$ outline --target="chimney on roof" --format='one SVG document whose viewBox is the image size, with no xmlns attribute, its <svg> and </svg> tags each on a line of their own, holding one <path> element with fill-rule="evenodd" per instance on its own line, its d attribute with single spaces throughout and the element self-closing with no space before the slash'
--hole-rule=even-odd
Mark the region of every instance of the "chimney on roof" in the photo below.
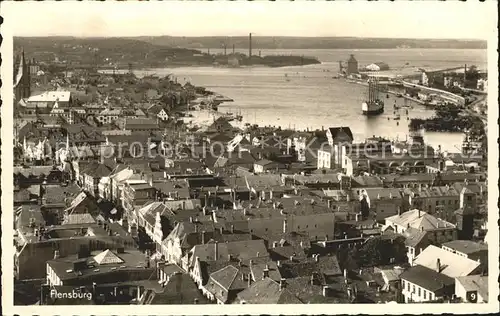
<svg viewBox="0 0 500 316">
<path fill-rule="evenodd" d="M 437 258 L 436 265 L 436 272 L 441 273 L 441 263 L 439 258 Z"/>
<path fill-rule="evenodd" d="M 234 225 L 231 225 L 231 229 L 230 227 L 231 231 L 231 234 L 234 234 Z"/>
<path fill-rule="evenodd" d="M 329 200 L 327 200 L 327 206 L 330 210 L 332 203 L 332 202 L 329 198 Z"/>
<path fill-rule="evenodd" d="M 205 236 L 206 232 L 204 231 L 202 231 L 201 234 L 201 244 L 205 244 Z"/>
<path fill-rule="evenodd" d="M 418 209 L 418 216 L 420 219 L 421 215 L 421 211 L 422 210 Z"/>
<path fill-rule="evenodd" d="M 286 280 L 285 278 L 281 278 L 280 282 L 280 286 L 279 287 L 280 291 L 284 289 L 285 289 L 286 285 Z"/>
<path fill-rule="evenodd" d="M 328 286 L 323 286 L 323 290 L 322 293 L 324 297 L 327 297 L 328 296 L 328 292 L 329 288 Z"/>
<path fill-rule="evenodd" d="M 269 267 L 266 263 L 266 265 L 263 271 L 263 279 L 268 278 L 269 276 Z"/>
<path fill-rule="evenodd" d="M 283 233 L 287 233 L 288 229 L 288 223 L 286 217 L 283 221 Z"/>
<path fill-rule="evenodd" d="M 218 258 L 218 243 L 219 242 L 215 241 L 214 246 L 214 260 L 217 260 Z"/>
<path fill-rule="evenodd" d="M 401 206 L 398 206 L 397 208 L 397 212 L 398 216 L 401 216 Z"/>
<path fill-rule="evenodd" d="M 190 217 L 189 219 L 190 223 L 193 223 L 193 217 Z"/>
<path fill-rule="evenodd" d="M 60 251 L 59 250 L 55 250 L 54 253 L 54 260 L 61 258 L 60 257 Z"/>
</svg>

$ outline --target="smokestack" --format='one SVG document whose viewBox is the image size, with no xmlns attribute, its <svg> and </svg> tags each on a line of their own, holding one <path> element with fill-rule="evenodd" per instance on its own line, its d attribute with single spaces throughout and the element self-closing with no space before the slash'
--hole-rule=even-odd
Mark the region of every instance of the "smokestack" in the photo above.
<svg viewBox="0 0 500 316">
<path fill-rule="evenodd" d="M 249 58 L 251 58 L 252 54 L 252 33 L 249 33 Z"/>
</svg>

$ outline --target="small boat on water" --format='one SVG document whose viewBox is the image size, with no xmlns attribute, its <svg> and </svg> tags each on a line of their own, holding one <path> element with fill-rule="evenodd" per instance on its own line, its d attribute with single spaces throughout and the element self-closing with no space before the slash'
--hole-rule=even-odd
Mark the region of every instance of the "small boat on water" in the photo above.
<svg viewBox="0 0 500 316">
<path fill-rule="evenodd" d="M 400 115 L 396 115 L 394 118 L 394 120 L 400 120 Z"/>
</svg>

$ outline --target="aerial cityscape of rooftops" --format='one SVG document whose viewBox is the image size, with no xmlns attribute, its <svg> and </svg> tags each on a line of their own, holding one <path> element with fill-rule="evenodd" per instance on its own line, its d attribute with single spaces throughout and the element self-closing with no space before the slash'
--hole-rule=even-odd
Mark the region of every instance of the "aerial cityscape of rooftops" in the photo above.
<svg viewBox="0 0 500 316">
<path fill-rule="evenodd" d="M 208 304 L 409 303 L 488 303 L 488 248 L 487 213 L 487 82 L 486 43 L 481 41 L 332 38 L 303 47 L 297 39 L 260 37 L 250 33 L 248 37 L 167 38 L 128 38 L 14 37 L 14 205 L 15 233 L 14 295 L 15 305 Z"/>
</svg>

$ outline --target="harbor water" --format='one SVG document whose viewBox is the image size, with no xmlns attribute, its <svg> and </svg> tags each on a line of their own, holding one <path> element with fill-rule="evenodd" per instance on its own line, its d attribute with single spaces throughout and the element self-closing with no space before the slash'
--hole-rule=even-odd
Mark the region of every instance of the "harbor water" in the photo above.
<svg viewBox="0 0 500 316">
<path fill-rule="evenodd" d="M 172 74 L 181 83 L 188 81 L 233 99 L 234 102 L 224 103 L 219 107 L 219 111 L 243 114 L 243 123 L 278 126 L 303 130 L 308 129 L 318 129 L 337 126 L 349 126 L 357 141 L 374 135 L 403 140 L 408 136 L 408 118 L 424 118 L 433 116 L 433 110 L 396 96 L 383 93 L 379 96 L 385 101 L 385 113 L 375 117 L 362 116 L 361 104 L 366 97 L 367 87 L 356 83 L 350 83 L 342 79 L 335 79 L 339 69 L 338 60 L 344 60 L 353 52 L 361 65 L 381 61 L 389 64 L 394 71 L 405 68 L 405 72 L 412 71 L 418 74 L 418 67 L 436 68 L 450 68 L 466 64 L 475 65 L 482 69 L 486 68 L 486 52 L 482 50 L 452 50 L 430 49 L 426 50 L 406 49 L 394 49 L 392 50 L 294 50 L 280 51 L 274 50 L 262 51 L 262 55 L 279 54 L 297 54 L 318 57 L 323 63 L 318 65 L 276 68 L 255 67 L 245 68 L 191 67 L 151 69 L 135 72 L 139 76 L 152 73 L 161 76 Z M 442 149 L 451 152 L 458 152 L 464 136 L 460 133 L 436 133 L 426 132 L 425 141 L 434 146 L 441 145 Z M 394 120 L 395 116 L 393 110 L 395 102 L 398 106 L 411 105 L 408 116 L 403 108 L 399 110 L 400 120 Z"/>
</svg>

